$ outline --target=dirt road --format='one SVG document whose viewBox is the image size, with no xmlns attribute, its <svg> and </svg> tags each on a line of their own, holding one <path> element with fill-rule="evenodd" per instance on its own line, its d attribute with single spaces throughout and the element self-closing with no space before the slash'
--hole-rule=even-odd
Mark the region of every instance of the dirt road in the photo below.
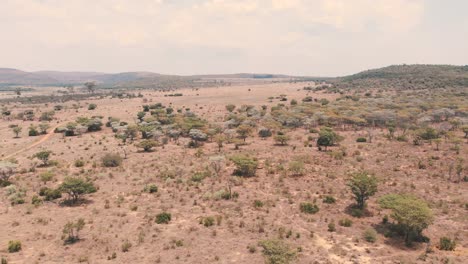
<svg viewBox="0 0 468 264">
<path fill-rule="evenodd" d="M 28 146 L 18 150 L 2 158 L 2 160 L 6 160 L 11 158 L 23 152 L 33 148 L 41 144 L 46 141 L 53 135 L 56 128 L 62 125 L 61 123 L 56 125 L 55 126 L 50 128 L 49 132 L 40 139 L 37 141 Z"/>
</svg>

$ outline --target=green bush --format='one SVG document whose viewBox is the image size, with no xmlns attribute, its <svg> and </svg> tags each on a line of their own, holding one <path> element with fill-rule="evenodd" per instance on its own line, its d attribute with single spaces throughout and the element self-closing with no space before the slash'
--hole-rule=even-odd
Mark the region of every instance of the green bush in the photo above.
<svg viewBox="0 0 468 264">
<path fill-rule="evenodd" d="M 264 206 L 264 203 L 263 202 L 259 200 L 255 200 L 254 203 L 254 207 L 256 208 L 260 208 Z"/>
<path fill-rule="evenodd" d="M 36 206 L 37 206 L 41 205 L 43 201 L 36 195 L 35 194 L 32 198 L 32 199 L 31 203 Z"/>
<path fill-rule="evenodd" d="M 358 137 L 360 138 L 357 138 L 356 142 L 360 143 L 364 143 L 367 142 L 367 139 L 363 137 Z"/>
<path fill-rule="evenodd" d="M 144 192 L 152 193 L 156 193 L 158 191 L 158 187 L 154 184 L 148 184 L 150 185 L 146 185 L 144 188 Z"/>
<path fill-rule="evenodd" d="M 300 204 L 300 211 L 304 213 L 310 214 L 314 214 L 318 212 L 319 211 L 319 207 L 315 204 L 309 203 L 310 202 L 305 202 Z"/>
<path fill-rule="evenodd" d="M 74 163 L 75 167 L 83 167 L 85 164 L 84 160 L 78 159 L 80 160 L 76 160 Z"/>
<path fill-rule="evenodd" d="M 18 240 L 13 240 L 8 242 L 8 252 L 11 253 L 19 252 L 22 248 L 22 245 L 20 241 Z"/>
<path fill-rule="evenodd" d="M 93 110 L 97 108 L 97 105 L 92 103 L 93 104 L 89 104 L 88 106 L 88 110 Z"/>
<path fill-rule="evenodd" d="M 209 217 L 205 217 L 201 218 L 200 223 L 201 224 L 202 224 L 206 227 L 208 227 L 213 226 L 215 222 L 215 218 L 210 216 Z"/>
<path fill-rule="evenodd" d="M 336 202 L 336 199 L 334 197 L 330 196 L 325 196 L 323 200 L 323 202 L 328 204 L 332 204 Z"/>
<path fill-rule="evenodd" d="M 44 187 L 40 189 L 39 194 L 41 196 L 43 196 L 45 201 L 51 201 L 62 197 L 61 190 L 57 189 L 53 189 L 46 187 Z"/>
<path fill-rule="evenodd" d="M 340 222 L 338 222 L 340 226 L 347 227 L 351 227 L 352 225 L 352 220 L 348 219 L 349 218 L 345 218 L 340 220 L 338 221 Z"/>
<path fill-rule="evenodd" d="M 265 262 L 268 264 L 288 264 L 293 262 L 296 257 L 296 251 L 290 249 L 289 245 L 285 244 L 282 240 L 265 240 L 258 243 L 263 249 L 263 254 L 265 258 Z"/>
<path fill-rule="evenodd" d="M 439 243 L 439 249 L 441 250 L 450 251 L 454 251 L 456 247 L 456 241 L 451 239 L 447 237 L 441 237 Z"/>
<path fill-rule="evenodd" d="M 171 214 L 166 212 L 162 212 L 164 213 L 161 213 L 157 215 L 156 216 L 156 223 L 159 224 L 168 224 L 171 220 Z"/>
<path fill-rule="evenodd" d="M 237 168 L 234 172 L 235 175 L 240 176 L 244 176 L 248 177 L 255 176 L 256 168 L 257 170 L 258 162 L 254 159 L 242 154 L 237 155 L 233 156 L 229 159 L 236 165 Z"/>
<path fill-rule="evenodd" d="M 113 153 L 106 153 L 102 158 L 102 165 L 105 167 L 117 167 L 121 165 L 122 161 L 122 159 L 119 154 Z"/>
<path fill-rule="evenodd" d="M 377 235 L 376 231 L 372 228 L 369 228 L 368 230 L 367 228 L 363 235 L 363 237 L 367 242 L 374 243 L 377 239 Z"/>
</svg>

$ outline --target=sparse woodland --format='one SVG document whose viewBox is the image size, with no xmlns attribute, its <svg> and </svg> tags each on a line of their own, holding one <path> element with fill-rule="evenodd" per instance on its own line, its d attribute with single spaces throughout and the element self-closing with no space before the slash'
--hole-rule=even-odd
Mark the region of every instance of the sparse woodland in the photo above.
<svg viewBox="0 0 468 264">
<path fill-rule="evenodd" d="M 175 91 L 140 90 L 123 92 L 118 96 L 92 87 L 92 93 L 57 102 L 44 95 L 36 99 L 2 100 L 0 183 L 0 255 L 3 263 L 317 263 L 467 263 L 468 234 L 466 227 L 468 212 L 468 90 L 463 78 L 454 77 L 447 82 L 412 80 L 406 74 L 386 82 L 387 76 L 396 74 L 391 68 L 383 72 L 372 72 L 342 80 L 319 82 L 300 80 L 261 84 L 182 89 Z"/>
</svg>

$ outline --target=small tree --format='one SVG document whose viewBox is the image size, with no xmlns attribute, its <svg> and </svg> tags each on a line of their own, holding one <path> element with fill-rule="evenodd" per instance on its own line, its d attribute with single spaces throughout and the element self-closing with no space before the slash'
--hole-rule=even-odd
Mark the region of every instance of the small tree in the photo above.
<svg viewBox="0 0 468 264">
<path fill-rule="evenodd" d="M 72 244 L 78 241 L 79 241 L 79 231 L 80 231 L 84 228 L 85 224 L 85 222 L 83 218 L 79 218 L 76 222 L 71 221 L 66 224 L 63 229 L 63 234 L 64 244 Z"/>
<path fill-rule="evenodd" d="M 214 138 L 214 140 L 216 143 L 218 147 L 218 151 L 222 151 L 221 150 L 226 139 L 226 137 L 222 134 L 217 134 Z"/>
<path fill-rule="evenodd" d="M 340 136 L 330 128 L 326 127 L 325 127 L 320 130 L 318 139 L 317 140 L 317 146 L 319 147 L 319 151 L 323 145 L 323 148 L 324 146 L 326 151 L 327 149 L 327 147 L 335 145 L 338 141 L 342 140 L 342 137 Z"/>
<path fill-rule="evenodd" d="M 410 245 L 414 240 L 422 237 L 422 231 L 432 223 L 433 219 L 432 212 L 426 202 L 411 195 L 406 195 L 390 194 L 380 198 L 379 203 L 382 208 L 393 210 L 391 216 L 397 223 L 397 227 L 403 234 L 406 244 Z"/>
<path fill-rule="evenodd" d="M 360 209 L 364 209 L 365 205 L 365 201 L 369 199 L 369 197 L 374 195 L 377 191 L 377 180 L 374 176 L 370 176 L 367 172 L 361 172 L 354 174 L 347 184 L 351 189 L 357 203 L 357 207 Z"/>
<path fill-rule="evenodd" d="M 19 134 L 21 133 L 22 129 L 22 127 L 18 126 L 14 126 L 13 128 L 12 126 L 12 130 L 15 135 L 15 138 L 19 138 Z"/>
<path fill-rule="evenodd" d="M 234 172 L 235 175 L 241 176 L 245 176 L 249 177 L 254 176 L 258 165 L 258 162 L 254 159 L 242 154 L 237 155 L 233 156 L 229 159 L 236 165 L 237 168 Z"/>
<path fill-rule="evenodd" d="M 82 195 L 96 192 L 96 188 L 93 184 L 93 183 L 86 181 L 80 178 L 72 177 L 66 177 L 64 181 L 60 186 L 59 188 L 61 192 L 67 193 L 69 197 L 67 201 L 71 203 L 71 204 L 75 204 L 79 199 Z"/>
<path fill-rule="evenodd" d="M 42 163 L 43 166 L 47 166 L 48 164 L 49 159 L 52 152 L 47 150 L 43 150 L 35 154 L 33 157 L 38 159 L 42 161 L 43 165 Z"/>
<path fill-rule="evenodd" d="M 86 82 L 84 85 L 88 92 L 90 93 L 94 93 L 96 88 L 96 83 L 94 82 Z"/>
<path fill-rule="evenodd" d="M 463 127 L 462 125 L 462 131 L 465 133 L 464 138 L 468 138 L 468 125 L 464 125 Z"/>
<path fill-rule="evenodd" d="M 50 128 L 50 125 L 46 123 L 42 123 L 40 124 L 39 125 L 40 133 L 42 134 L 46 134 L 48 129 Z"/>
<path fill-rule="evenodd" d="M 291 138 L 287 135 L 281 134 L 279 134 L 275 136 L 274 139 L 276 143 L 282 146 L 287 145 L 287 144 L 290 139 Z"/>
<path fill-rule="evenodd" d="M 236 107 L 234 104 L 229 104 L 227 105 L 226 106 L 226 110 L 231 113 L 233 112 Z"/>
<path fill-rule="evenodd" d="M 0 187 L 6 186 L 10 184 L 10 180 L 9 182 L 10 177 L 14 175 L 16 170 L 17 165 L 13 163 L 0 161 Z"/>
<path fill-rule="evenodd" d="M 239 136 L 239 138 L 243 139 L 244 143 L 245 142 L 247 137 L 252 134 L 252 127 L 248 125 L 240 125 L 237 129 L 236 131 Z"/>
<path fill-rule="evenodd" d="M 151 140 L 147 139 L 148 140 L 143 140 L 134 146 L 138 147 L 136 148 L 142 148 L 145 152 L 149 152 L 153 149 L 152 148 L 157 146 L 158 144 L 155 140 Z"/>
</svg>

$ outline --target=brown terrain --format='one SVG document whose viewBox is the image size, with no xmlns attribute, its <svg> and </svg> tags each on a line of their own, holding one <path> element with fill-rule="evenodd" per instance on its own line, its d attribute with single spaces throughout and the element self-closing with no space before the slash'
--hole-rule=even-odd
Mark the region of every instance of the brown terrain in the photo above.
<svg viewBox="0 0 468 264">
<path fill-rule="evenodd" d="M 398 91 L 392 88 L 336 91 L 329 89 L 302 89 L 306 87 L 319 87 L 311 82 L 296 82 L 261 83 L 253 82 L 240 85 L 180 89 L 169 92 L 151 90 L 125 91 L 129 93 L 141 93 L 141 97 L 121 98 L 99 93 L 83 100 L 37 103 L 16 102 L 11 91 L 0 94 L 1 106 L 12 112 L 0 121 L 0 159 L 17 167 L 9 180 L 10 186 L 0 188 L 0 257 L 8 263 L 357 263 L 468 263 L 468 194 L 467 179 L 468 142 L 462 129 L 468 112 L 466 89 L 448 92 L 427 91 Z M 216 129 L 215 135 L 195 147 L 190 147 L 191 137 L 183 132 L 179 140 L 152 138 L 158 145 L 147 153 L 135 145 L 144 141 L 139 131 L 133 141 L 127 138 L 125 144 L 110 127 L 103 125 L 101 130 L 70 136 L 53 131 L 80 117 L 101 116 L 104 125 L 110 117 L 133 124 L 138 124 L 137 113 L 144 110 L 142 106 L 157 104 L 173 108 L 176 116 L 190 111 L 207 122 L 198 129 L 206 133 Z M 393 109 L 416 124 L 411 115 L 422 115 L 451 104 L 458 112 L 428 125 L 438 130 L 464 114 L 464 119 L 440 138 L 413 145 L 413 137 L 422 126 L 408 129 L 408 140 L 396 140 L 388 136 L 388 125 L 372 124 L 359 125 L 338 121 L 326 125 L 322 122 L 292 127 L 279 122 L 271 109 L 282 103 L 286 106 L 277 112 L 290 117 L 300 112 L 303 119 L 322 112 L 331 119 L 340 120 L 349 112 L 364 111 L 368 116 L 381 109 Z M 391 212 L 379 205 L 379 198 L 390 193 L 411 194 L 427 202 L 433 215 L 433 221 L 422 232 L 426 239 L 407 246 L 402 236 L 390 235 L 382 219 L 386 216 L 392 222 Z M 352 216 L 355 201 L 347 184 L 352 175 L 363 171 L 375 176 L 378 182 L 377 193 L 369 197 L 363 217 Z M 93 184 L 98 190 L 81 196 L 76 203 L 68 204 L 66 192 L 59 199 L 48 201 L 38 195 L 42 187 L 58 188 L 68 176 L 83 179 Z M 228 139 L 229 130 L 225 123 L 231 116 L 225 107 L 230 104 L 237 106 L 232 115 L 252 123 L 245 141 L 236 134 Z M 233 176 L 236 166 L 231 157 L 241 153 L 253 157 L 257 163 L 254 177 Z M 322 152 L 317 149 L 317 132 L 330 125 L 343 139 Z M 60 104 L 64 108 L 56 111 L 45 135 L 28 136 L 28 127 L 41 124 L 40 116 Z M 65 243 L 64 226 L 81 218 L 85 223 L 75 243 Z M 291 253 L 292 258 L 270 259 L 264 241 L 281 241 L 280 255 Z M 101 160 L 108 153 L 115 153 L 124 158 L 118 167 L 105 167 Z M 23 92 L 22 97 L 48 95 L 61 88 L 37 88 L 32 93 Z M 439 243 L 441 236 L 457 241 L 454 251 L 441 250 Z M 33 155 L 44 150 L 51 151 L 50 160 L 46 166 Z M 310 214 L 300 210 L 304 202 L 316 204 L 320 211 Z M 24 192 L 21 196 L 22 202 L 14 202 L 10 192 L 13 185 Z M 163 212 L 170 213 L 172 219 L 166 224 L 157 224 L 157 215 Z M 258 133 L 261 127 L 271 127 L 274 136 L 261 139 Z M 284 145 L 274 141 L 277 131 L 287 134 L 289 140 Z M 8 241 L 21 241 L 21 251 L 9 252 Z M 28 109 L 35 111 L 31 121 L 16 116 Z M 249 114 L 242 107 L 259 111 L 266 105 L 264 114 Z M 23 128 L 17 139 L 12 131 L 12 124 Z M 216 137 L 224 134 L 224 144 L 219 150 Z M 345 96 L 360 97 L 360 101 L 344 100 Z M 51 180 L 42 180 L 41 175 L 49 171 Z M 405 129 L 397 125 L 395 135 L 401 135 Z M 157 185 L 157 192 L 146 191 L 151 184 Z M 370 228 L 373 238 L 369 239 L 363 234 Z M 340 224 L 345 219 L 351 220 L 351 227 Z M 310 103 L 301 101 L 308 96 L 316 100 Z M 90 103 L 98 106 L 93 110 L 87 110 Z M 324 202 L 327 197 L 334 197 L 334 202 Z M 417 105 L 427 105 L 425 113 Z M 393 107 L 404 101 L 404 108 Z M 178 92 L 184 96 L 166 96 Z M 33 204 L 33 196 L 42 200 Z M 356 142 L 362 136 L 367 142 Z M 290 105 L 295 99 L 299 106 Z M 152 117 L 148 111 L 144 118 Z M 414 104 L 407 98 L 415 98 Z"/>
</svg>

